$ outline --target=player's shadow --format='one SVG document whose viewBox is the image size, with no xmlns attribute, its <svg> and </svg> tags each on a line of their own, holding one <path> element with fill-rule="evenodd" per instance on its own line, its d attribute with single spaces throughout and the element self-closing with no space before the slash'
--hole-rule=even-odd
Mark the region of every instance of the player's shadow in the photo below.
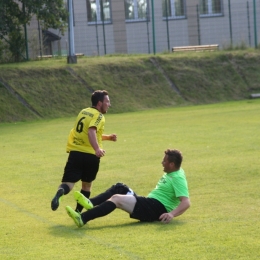
<svg viewBox="0 0 260 260">
<path fill-rule="evenodd" d="M 61 225 L 55 225 L 49 226 L 49 231 L 51 235 L 59 237 L 65 237 L 72 236 L 76 237 L 87 236 L 91 237 L 91 235 L 95 235 L 94 231 L 109 229 L 113 228 L 118 229 L 124 227 L 126 231 L 129 229 L 148 226 L 146 227 L 152 226 L 157 228 L 160 232 L 167 231 L 174 228 L 174 227 L 179 226 L 186 224 L 187 223 L 180 220 L 174 220 L 167 224 L 164 224 L 158 221 L 159 222 L 140 222 L 140 221 L 117 224 L 102 224 L 98 226 L 91 226 L 91 224 L 87 225 L 86 225 L 81 228 L 76 227 L 75 224 Z"/>
</svg>

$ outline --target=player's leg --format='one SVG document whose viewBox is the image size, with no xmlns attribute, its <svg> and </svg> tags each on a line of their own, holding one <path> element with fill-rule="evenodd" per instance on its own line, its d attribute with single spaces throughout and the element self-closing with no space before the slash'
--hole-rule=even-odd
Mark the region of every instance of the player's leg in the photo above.
<svg viewBox="0 0 260 260">
<path fill-rule="evenodd" d="M 51 202 L 51 207 L 53 211 L 57 210 L 57 208 L 58 208 L 62 198 L 64 195 L 68 194 L 73 187 L 74 185 L 74 183 L 62 183 L 61 186 L 60 184 L 56 193 Z"/>
<path fill-rule="evenodd" d="M 73 220 L 78 227 L 82 227 L 84 225 L 89 221 L 106 215 L 110 213 L 116 209 L 116 204 L 111 201 L 108 200 L 97 206 L 85 212 L 80 214 L 80 213 L 73 210 L 70 206 L 66 206 L 66 210 L 68 214 Z"/>
<path fill-rule="evenodd" d="M 77 203 L 75 211 L 80 212 L 82 211 L 83 207 L 87 208 L 88 209 L 93 207 L 93 205 L 89 202 L 88 198 L 90 197 L 91 191 L 92 183 L 96 178 L 97 173 L 98 173 L 100 161 L 100 158 L 99 158 L 92 154 L 83 153 L 82 156 L 81 166 L 82 168 L 82 175 L 81 179 L 82 183 L 82 187 L 80 193 L 75 191 L 74 196 L 75 200 L 76 199 Z M 86 197 L 88 199 L 83 199 Z M 84 196 L 80 195 L 83 194 Z"/>
<path fill-rule="evenodd" d="M 117 194 L 115 195 L 114 195 L 108 200 L 95 207 L 92 209 L 81 214 L 81 217 L 84 224 L 88 223 L 87 222 L 96 218 L 102 217 L 109 214 L 117 208 L 119 208 L 129 213 L 133 213 L 132 212 L 136 203 L 136 199 L 135 196 L 129 195 L 121 195 Z"/>
<path fill-rule="evenodd" d="M 81 191 L 82 192 L 75 191 L 74 193 L 74 197 L 76 201 L 86 209 L 89 209 L 93 207 L 94 206 L 99 205 L 104 202 L 111 198 L 112 196 L 116 194 L 127 195 L 136 195 L 133 190 L 126 185 L 122 183 L 115 183 L 117 184 L 113 185 L 108 189 L 104 192 L 90 199 L 85 199 L 87 198 L 86 194 L 84 197 L 83 195 L 85 194 Z M 78 206 L 77 205 L 76 211 L 81 212 L 77 210 Z"/>
<path fill-rule="evenodd" d="M 117 195 L 113 195 L 110 199 L 95 207 L 81 214 L 78 213 L 74 211 L 68 206 L 66 208 L 68 214 L 74 221 L 78 227 L 81 227 L 89 221 L 109 214 L 117 208 L 119 208 L 131 214 L 136 204 L 136 200 L 135 196 L 129 195 L 123 195 L 115 194 Z"/>
<path fill-rule="evenodd" d="M 78 152 L 70 152 L 68 158 L 68 159 L 64 168 L 64 173 L 61 182 L 62 182 L 57 191 L 51 202 L 51 209 L 55 211 L 59 207 L 60 201 L 62 196 L 68 194 L 72 189 L 75 183 L 80 180 L 81 176 L 81 173 L 79 168 L 78 163 L 80 157 Z"/>
<path fill-rule="evenodd" d="M 125 195 L 115 194 L 117 195 L 113 195 L 108 201 L 109 201 L 113 202 L 116 206 L 116 207 L 125 211 L 129 213 L 130 215 L 133 211 L 136 203 L 136 197 L 131 195 Z"/>
<path fill-rule="evenodd" d="M 136 195 L 133 190 L 123 183 L 115 183 L 117 184 L 113 185 L 108 189 L 104 192 L 98 195 L 97 196 L 90 199 L 93 205 L 95 206 L 100 204 L 111 198 L 112 196 L 116 194 L 127 195 Z"/>
<path fill-rule="evenodd" d="M 76 208 L 75 211 L 80 212 L 82 211 L 83 207 L 87 209 L 89 209 L 93 207 L 93 205 L 88 202 L 90 201 L 86 199 L 89 199 L 91 191 L 92 182 L 82 182 L 82 187 L 80 192 L 76 191 L 74 193 L 74 197 L 77 202 Z M 82 196 L 83 195 L 85 196 Z"/>
</svg>

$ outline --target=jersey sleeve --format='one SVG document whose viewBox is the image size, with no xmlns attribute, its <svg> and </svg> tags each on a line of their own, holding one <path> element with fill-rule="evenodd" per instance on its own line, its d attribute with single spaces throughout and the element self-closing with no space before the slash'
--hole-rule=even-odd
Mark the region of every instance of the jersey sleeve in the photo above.
<svg viewBox="0 0 260 260">
<path fill-rule="evenodd" d="M 180 178 L 176 178 L 173 183 L 173 187 L 175 192 L 176 197 L 189 197 L 188 187 L 187 182 L 185 178 L 179 177 Z"/>
<path fill-rule="evenodd" d="M 90 122 L 89 126 L 90 127 L 88 128 L 93 127 L 97 128 L 97 132 L 101 127 L 102 126 L 102 122 L 103 114 L 102 113 L 96 113 Z"/>
</svg>

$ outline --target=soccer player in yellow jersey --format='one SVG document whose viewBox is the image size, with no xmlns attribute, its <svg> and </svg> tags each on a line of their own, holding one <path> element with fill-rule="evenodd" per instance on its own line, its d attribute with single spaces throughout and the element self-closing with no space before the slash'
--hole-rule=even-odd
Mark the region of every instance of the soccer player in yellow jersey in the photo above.
<svg viewBox="0 0 260 260">
<path fill-rule="evenodd" d="M 82 181 L 81 193 L 89 199 L 91 190 L 92 183 L 95 179 L 99 169 L 100 158 L 106 154 L 102 147 L 102 140 L 106 140 L 117 141 L 117 135 L 113 134 L 107 135 L 103 134 L 104 130 L 105 119 L 104 114 L 106 114 L 110 106 L 111 106 L 108 92 L 104 90 L 96 90 L 91 97 L 92 107 L 85 108 L 78 114 L 74 126 L 70 132 L 66 149 L 69 154 L 67 162 L 65 166 L 64 172 L 61 183 L 51 203 L 52 210 L 55 211 L 59 206 L 61 197 L 69 193 L 73 188 L 76 182 L 80 180 Z M 80 213 L 83 208 L 78 202 L 75 210 Z"/>
</svg>

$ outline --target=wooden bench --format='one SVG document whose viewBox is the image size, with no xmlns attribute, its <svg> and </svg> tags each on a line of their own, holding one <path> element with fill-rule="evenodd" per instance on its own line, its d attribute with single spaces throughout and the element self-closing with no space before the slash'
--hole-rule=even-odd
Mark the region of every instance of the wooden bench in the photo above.
<svg viewBox="0 0 260 260">
<path fill-rule="evenodd" d="M 84 53 L 76 53 L 75 55 L 78 57 L 80 57 L 84 56 Z"/>
<path fill-rule="evenodd" d="M 42 59 L 46 59 L 56 57 L 52 55 L 43 55 L 41 56 L 37 56 L 37 58 Z"/>
<path fill-rule="evenodd" d="M 205 45 L 189 46 L 173 47 L 172 50 L 172 52 L 177 52 L 194 51 L 214 51 L 219 49 L 219 45 L 217 44 L 214 44 L 210 45 Z"/>
<path fill-rule="evenodd" d="M 62 56 L 54 55 L 47 55 L 37 56 L 38 59 L 45 59 L 54 58 L 63 57 L 67 57 L 67 53 L 66 55 L 60 55 Z M 84 56 L 84 53 L 76 53 L 75 55 L 78 57 L 80 57 Z"/>
<path fill-rule="evenodd" d="M 260 98 L 260 93 L 255 93 L 257 94 L 252 94 L 251 93 L 250 98 L 254 99 L 252 98 Z"/>
</svg>

